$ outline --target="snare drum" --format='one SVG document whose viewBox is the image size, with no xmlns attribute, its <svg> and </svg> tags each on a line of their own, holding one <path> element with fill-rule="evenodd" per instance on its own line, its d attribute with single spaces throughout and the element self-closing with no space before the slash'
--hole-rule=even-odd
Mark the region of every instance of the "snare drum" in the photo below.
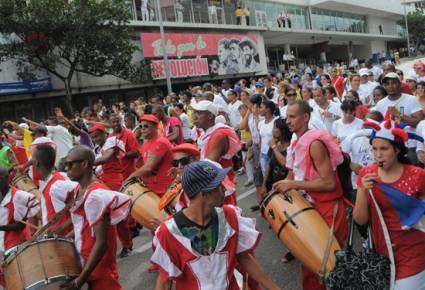
<svg viewBox="0 0 425 290">
<path fill-rule="evenodd" d="M 6 252 L 3 264 L 6 285 L 8 290 L 33 290 L 37 289 L 52 290 L 59 290 L 61 285 L 67 281 L 78 277 L 81 271 L 80 261 L 72 240 L 64 238 L 49 238 L 43 237 L 30 244 L 23 244 L 13 248 Z"/>
<path fill-rule="evenodd" d="M 39 197 L 39 193 L 38 188 L 33 181 L 28 175 L 24 174 L 17 174 L 12 180 L 12 185 L 21 190 L 32 193 L 32 194 L 38 198 Z"/>
<path fill-rule="evenodd" d="M 324 257 L 327 242 L 330 228 L 321 216 L 306 199 L 301 196 L 299 192 L 293 190 L 283 194 L 272 192 L 266 196 L 261 205 L 261 211 L 263 216 L 269 223 L 281 241 L 296 258 L 305 266 L 315 273 L 319 273 L 321 264 Z M 329 258 L 326 265 L 325 272 L 330 272 L 334 268 L 336 260 L 334 252 L 341 249 L 337 241 L 334 236 L 331 245 Z"/>
<path fill-rule="evenodd" d="M 155 218 L 162 222 L 167 216 L 164 211 L 159 209 L 160 198 L 141 183 L 138 181 L 130 180 L 123 185 L 120 191 L 125 194 L 131 197 L 132 201 L 131 209 L 130 214 L 137 222 L 141 224 L 147 228 L 151 229 L 151 220 Z"/>
</svg>

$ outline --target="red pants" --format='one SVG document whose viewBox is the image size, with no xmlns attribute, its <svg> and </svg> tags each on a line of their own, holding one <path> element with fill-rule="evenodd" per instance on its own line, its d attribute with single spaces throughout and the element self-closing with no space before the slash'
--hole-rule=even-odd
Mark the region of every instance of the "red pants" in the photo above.
<svg viewBox="0 0 425 290">
<path fill-rule="evenodd" d="M 342 199 L 339 200 L 339 209 L 335 221 L 334 231 L 334 235 L 338 241 L 341 247 L 343 247 L 348 234 L 348 223 L 344 206 Z M 326 290 L 325 284 L 320 284 L 318 275 L 312 272 L 308 269 L 302 265 L 301 267 L 302 275 L 302 286 L 304 290 Z M 332 224 L 333 210 L 336 201 L 330 201 L 332 202 L 316 203 L 315 202 L 314 206 L 319 212 L 329 226 Z"/>
<path fill-rule="evenodd" d="M 123 289 L 118 280 L 118 277 L 103 277 L 105 278 L 94 280 L 88 280 L 89 290 L 121 290 Z"/>
<path fill-rule="evenodd" d="M 118 237 L 121 243 L 123 248 L 127 248 L 131 249 L 133 248 L 133 244 L 131 236 L 129 224 L 128 217 L 126 219 L 117 224 L 117 231 Z M 121 190 L 120 189 L 122 184 L 122 180 L 120 179 L 114 179 L 109 176 L 107 176 L 111 178 L 107 179 L 104 175 L 101 180 L 112 190 L 117 191 Z"/>
<path fill-rule="evenodd" d="M 236 192 L 235 192 L 230 195 L 225 197 L 224 201 L 224 205 L 232 205 L 237 206 L 237 201 Z"/>
<path fill-rule="evenodd" d="M 129 217 L 126 218 L 126 219 L 117 224 L 117 230 L 118 236 L 123 248 L 133 249 L 133 242 L 131 236 L 129 222 Z"/>
</svg>

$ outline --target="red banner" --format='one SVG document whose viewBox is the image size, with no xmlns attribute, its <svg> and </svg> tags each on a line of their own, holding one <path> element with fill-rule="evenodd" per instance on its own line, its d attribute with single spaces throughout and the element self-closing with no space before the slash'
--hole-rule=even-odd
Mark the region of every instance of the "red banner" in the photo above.
<svg viewBox="0 0 425 290">
<path fill-rule="evenodd" d="M 219 44 L 225 40 L 229 42 L 233 41 L 239 43 L 243 41 L 249 41 L 255 45 L 257 45 L 257 36 L 253 35 L 220 34 L 219 34 L 201 34 L 165 33 L 165 39 L 167 51 L 167 56 L 172 57 L 205 56 L 218 55 Z M 144 57 L 147 58 L 153 58 L 162 57 L 164 50 L 161 44 L 160 33 L 141 33 L 141 39 Z"/>
<path fill-rule="evenodd" d="M 172 78 L 180 78 L 196 76 L 209 75 L 209 66 L 207 58 L 191 58 L 189 59 L 173 59 L 169 60 L 169 65 L 170 73 Z M 164 64 L 163 60 L 156 60 L 151 62 L 151 70 L 153 79 L 165 79 L 165 71 Z"/>
</svg>

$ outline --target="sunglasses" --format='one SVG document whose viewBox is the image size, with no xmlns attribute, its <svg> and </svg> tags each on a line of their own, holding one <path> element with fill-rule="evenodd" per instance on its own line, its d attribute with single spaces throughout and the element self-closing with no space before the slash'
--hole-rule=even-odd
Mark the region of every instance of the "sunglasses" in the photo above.
<svg viewBox="0 0 425 290">
<path fill-rule="evenodd" d="M 183 157 L 183 158 L 176 160 L 172 160 L 172 166 L 174 167 L 178 167 L 180 163 L 183 166 L 185 166 L 189 164 L 190 162 L 190 157 Z"/>
<path fill-rule="evenodd" d="M 65 168 L 70 169 L 72 168 L 75 163 L 80 163 L 86 160 L 73 160 L 71 161 L 67 161 L 63 164 L 65 164 Z"/>
</svg>

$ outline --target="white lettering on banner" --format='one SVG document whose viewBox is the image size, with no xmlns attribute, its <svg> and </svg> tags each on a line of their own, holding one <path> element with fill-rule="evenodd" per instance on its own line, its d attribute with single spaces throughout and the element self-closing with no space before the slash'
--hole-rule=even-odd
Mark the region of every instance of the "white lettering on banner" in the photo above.
<svg viewBox="0 0 425 290">
<path fill-rule="evenodd" d="M 189 59 L 175 59 L 169 60 L 169 64 L 170 72 L 172 78 L 182 78 L 186 77 L 208 75 L 209 73 L 209 67 L 207 58 L 193 58 Z M 153 79 L 165 79 L 165 72 L 163 60 L 156 60 L 151 62 L 151 73 Z"/>
</svg>

